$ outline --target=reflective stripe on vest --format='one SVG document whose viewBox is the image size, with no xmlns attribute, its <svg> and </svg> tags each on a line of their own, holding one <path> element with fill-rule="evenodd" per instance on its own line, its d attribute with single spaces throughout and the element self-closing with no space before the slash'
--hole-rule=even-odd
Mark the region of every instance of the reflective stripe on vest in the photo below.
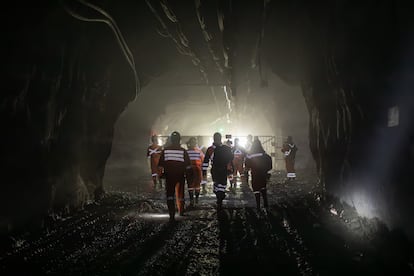
<svg viewBox="0 0 414 276">
<path fill-rule="evenodd" d="M 201 155 L 199 151 L 191 150 L 189 150 L 187 151 L 189 156 L 190 160 L 200 160 L 201 162 Z"/>
<path fill-rule="evenodd" d="M 149 155 L 156 154 L 158 154 L 162 152 L 158 150 L 158 148 L 154 149 L 149 149 Z"/>
<path fill-rule="evenodd" d="M 182 150 L 166 150 L 164 151 L 165 161 L 175 161 L 184 162 L 184 151 Z"/>
<path fill-rule="evenodd" d="M 246 157 L 249 159 L 251 159 L 256 157 L 263 156 L 263 153 L 254 153 L 256 154 L 251 154 Z"/>
</svg>

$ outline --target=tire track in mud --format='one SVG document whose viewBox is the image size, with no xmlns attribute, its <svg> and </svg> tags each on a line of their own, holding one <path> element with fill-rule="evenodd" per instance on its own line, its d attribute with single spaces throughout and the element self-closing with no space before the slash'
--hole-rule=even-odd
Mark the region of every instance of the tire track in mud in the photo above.
<svg viewBox="0 0 414 276">
<path fill-rule="evenodd" d="M 224 210 L 219 218 L 220 230 L 220 255 L 221 264 L 220 275 L 249 274 L 254 275 L 263 274 L 267 275 L 277 273 L 281 273 L 281 275 L 300 275 L 295 256 L 291 254 L 290 249 L 293 246 L 292 241 L 288 241 L 286 232 L 280 224 L 273 217 L 266 217 L 262 214 L 257 214 L 256 210 L 248 207 L 243 209 L 238 209 Z M 275 225 L 280 225 L 276 229 Z"/>
<path fill-rule="evenodd" d="M 80 248 L 84 233 L 91 233 L 90 228 L 99 225 L 103 225 L 106 220 L 113 214 L 105 208 L 96 208 L 92 206 L 91 210 L 79 212 L 76 216 L 70 217 L 64 220 L 57 222 L 57 227 L 43 233 L 43 236 L 32 238 L 22 246 L 14 249 L 8 252 L 1 258 L 0 262 L 1 270 L 7 270 L 4 263 L 12 264 L 19 269 L 25 269 L 30 263 L 30 268 L 45 273 L 49 271 L 49 267 L 54 267 L 60 260 L 65 258 L 67 254 Z M 46 265 L 44 262 L 45 259 L 49 259 Z"/>
<path fill-rule="evenodd" d="M 104 232 L 88 244 L 86 248 L 81 248 L 64 262 L 71 262 L 67 264 L 67 268 L 62 270 L 60 273 L 66 273 L 69 271 L 76 274 L 80 273 L 93 274 L 97 272 L 104 272 L 116 267 L 121 258 L 126 257 L 131 248 L 136 245 L 137 240 L 143 242 L 147 239 L 151 239 L 154 233 L 162 230 L 163 225 L 161 224 L 149 223 L 141 221 L 131 222 L 122 221 L 114 225 L 114 226 L 111 230 Z"/>
<path fill-rule="evenodd" d="M 191 275 L 199 273 L 202 275 L 216 275 L 219 263 L 218 258 L 218 248 L 217 237 L 216 224 L 212 211 L 207 210 L 202 213 L 200 217 L 188 217 L 174 223 L 176 230 L 170 238 L 163 238 L 164 244 L 159 250 L 145 259 L 130 263 L 124 271 L 128 275 L 132 272 L 131 267 L 135 269 L 134 275 Z"/>
<path fill-rule="evenodd" d="M 126 228 L 121 226 L 125 221 L 118 219 L 130 209 L 135 208 L 138 201 L 132 202 L 125 199 L 114 197 L 109 204 L 106 202 L 90 206 L 84 210 L 74 214 L 73 216 L 56 221 L 54 225 L 48 230 L 43 231 L 42 236 L 38 237 L 27 237 L 28 241 L 21 246 L 8 251 L 0 258 L 0 272 L 7 274 L 16 274 L 16 271 L 20 271 L 24 274 L 32 274 L 36 272 L 41 274 L 50 273 L 69 274 L 78 267 L 88 267 L 89 263 L 96 256 L 100 254 L 102 250 L 106 246 L 111 247 L 116 241 L 107 235 L 109 233 L 116 237 L 123 237 L 113 230 L 118 228 L 120 233 Z M 96 240 L 104 240 L 105 242 L 100 245 Z"/>
</svg>

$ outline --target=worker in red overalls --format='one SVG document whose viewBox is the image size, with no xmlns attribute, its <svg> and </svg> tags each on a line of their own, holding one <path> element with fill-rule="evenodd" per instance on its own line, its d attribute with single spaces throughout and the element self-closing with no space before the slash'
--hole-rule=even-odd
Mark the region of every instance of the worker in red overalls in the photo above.
<svg viewBox="0 0 414 276">
<path fill-rule="evenodd" d="M 281 150 L 283 152 L 285 160 L 286 166 L 287 178 L 288 182 L 289 180 L 293 180 L 296 178 L 296 174 L 294 166 L 295 165 L 295 161 L 296 153 L 298 149 L 296 145 L 293 142 L 292 136 L 288 136 L 288 137 Z"/>
<path fill-rule="evenodd" d="M 155 187 L 158 181 L 160 185 L 161 183 L 161 173 L 162 173 L 159 168 L 158 165 L 160 159 L 162 148 L 158 143 L 158 137 L 154 134 L 151 138 L 152 143 L 147 149 L 147 158 L 150 159 L 150 164 L 152 176 L 152 179 Z"/>
<path fill-rule="evenodd" d="M 252 144 L 250 152 L 246 158 L 246 167 L 251 170 L 252 184 L 253 193 L 254 193 L 256 201 L 257 209 L 260 210 L 260 196 L 262 195 L 265 209 L 269 208 L 268 207 L 267 190 L 267 181 L 269 176 L 269 172 L 272 168 L 272 160 L 270 156 L 265 152 L 259 139 L 255 139 Z"/>
<path fill-rule="evenodd" d="M 187 151 L 180 146 L 181 135 L 175 130 L 170 136 L 170 145 L 164 148 L 161 154 L 159 166 L 163 168 L 166 181 L 166 188 L 167 204 L 169 212 L 170 221 L 175 221 L 175 213 L 174 194 L 178 211 L 181 216 L 184 215 L 184 189 L 186 173 L 191 173 L 191 163 Z"/>
<path fill-rule="evenodd" d="M 245 170 L 244 166 L 246 154 L 246 150 L 239 144 L 239 138 L 235 138 L 235 144 L 233 148 L 232 147 L 232 152 L 234 157 L 233 160 L 233 165 L 234 169 L 233 171 L 234 187 L 235 187 L 237 182 L 236 181 L 236 180 L 238 173 L 240 177 L 244 177 L 244 170 Z"/>
<path fill-rule="evenodd" d="M 191 137 L 187 143 L 188 149 L 187 151 L 190 159 L 192 172 L 191 174 L 187 175 L 187 181 L 188 189 L 190 200 L 190 206 L 193 207 L 198 203 L 198 197 L 199 199 L 202 177 L 202 162 L 204 158 L 204 153 L 199 149 L 197 145 L 197 141 L 195 137 Z"/>
</svg>

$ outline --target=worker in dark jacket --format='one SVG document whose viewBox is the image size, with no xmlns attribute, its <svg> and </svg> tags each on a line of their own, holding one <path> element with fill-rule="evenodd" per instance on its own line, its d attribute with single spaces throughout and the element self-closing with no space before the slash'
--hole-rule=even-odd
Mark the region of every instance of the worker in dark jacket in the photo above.
<svg viewBox="0 0 414 276">
<path fill-rule="evenodd" d="M 174 131 L 170 137 L 170 145 L 164 148 L 161 154 L 159 166 L 163 168 L 166 181 L 166 189 L 167 203 L 170 219 L 172 222 L 175 218 L 175 213 L 174 194 L 176 200 L 177 208 L 180 215 L 184 215 L 184 195 L 185 177 L 186 173 L 191 173 L 191 165 L 189 156 L 187 152 L 180 144 L 181 137 L 178 132 Z"/>
<path fill-rule="evenodd" d="M 263 199 L 264 206 L 267 210 L 268 206 L 267 191 L 267 181 L 269 172 L 272 168 L 272 160 L 270 156 L 265 152 L 260 141 L 258 140 L 254 140 L 249 154 L 247 155 L 246 162 L 246 167 L 251 170 L 252 183 L 252 187 L 255 197 L 258 211 L 260 208 L 260 195 L 262 195 Z"/>
<path fill-rule="evenodd" d="M 208 148 L 205 155 L 203 162 L 203 178 L 206 182 L 207 170 L 211 161 L 211 172 L 213 183 L 213 191 L 216 195 L 217 201 L 217 208 L 219 211 L 222 207 L 222 202 L 225 197 L 225 193 L 227 182 L 228 175 L 232 174 L 232 171 L 229 171 L 229 167 L 233 167 L 231 165 L 233 159 L 233 155 L 231 151 L 231 148 L 226 145 L 223 145 L 221 140 L 222 138 L 221 134 L 217 132 L 213 136 L 213 145 Z"/>
</svg>

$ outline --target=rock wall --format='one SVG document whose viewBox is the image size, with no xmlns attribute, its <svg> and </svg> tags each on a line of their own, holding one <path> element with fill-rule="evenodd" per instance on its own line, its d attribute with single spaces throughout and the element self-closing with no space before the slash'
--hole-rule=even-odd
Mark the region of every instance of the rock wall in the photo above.
<svg viewBox="0 0 414 276">
<path fill-rule="evenodd" d="M 278 26 L 268 46 L 269 55 L 273 55 L 271 62 L 273 71 L 291 81 L 300 81 L 310 116 L 309 134 L 310 138 L 310 147 L 316 162 L 321 183 L 328 194 L 335 195 L 348 204 L 355 207 L 362 216 L 377 217 L 388 224 L 392 228 L 403 228 L 410 236 L 414 237 L 412 194 L 413 195 L 412 177 L 409 173 L 414 168 L 413 139 L 413 109 L 414 98 L 412 92 L 413 83 L 412 52 L 412 21 L 406 11 L 404 4 L 391 1 L 374 2 L 368 1 L 357 5 L 343 1 L 319 5 L 275 4 L 270 25 Z M 394 127 L 391 122 L 398 112 L 399 122 Z"/>
<path fill-rule="evenodd" d="M 57 2 L 42 10 L 34 5 L 9 7 L 3 23 L 10 31 L 5 33 L 7 44 L 1 55 L 4 66 L 0 109 L 2 121 L 2 191 L 0 195 L 0 227 L 2 231 L 8 230 L 22 223 L 32 222 L 39 223 L 44 216 L 53 211 L 66 212 L 74 208 L 80 208 L 86 202 L 100 197 L 103 193 L 102 180 L 106 160 L 110 153 L 114 123 L 129 101 L 135 98 L 134 79 L 109 28 L 101 24 L 86 24 L 70 17 Z"/>
</svg>

